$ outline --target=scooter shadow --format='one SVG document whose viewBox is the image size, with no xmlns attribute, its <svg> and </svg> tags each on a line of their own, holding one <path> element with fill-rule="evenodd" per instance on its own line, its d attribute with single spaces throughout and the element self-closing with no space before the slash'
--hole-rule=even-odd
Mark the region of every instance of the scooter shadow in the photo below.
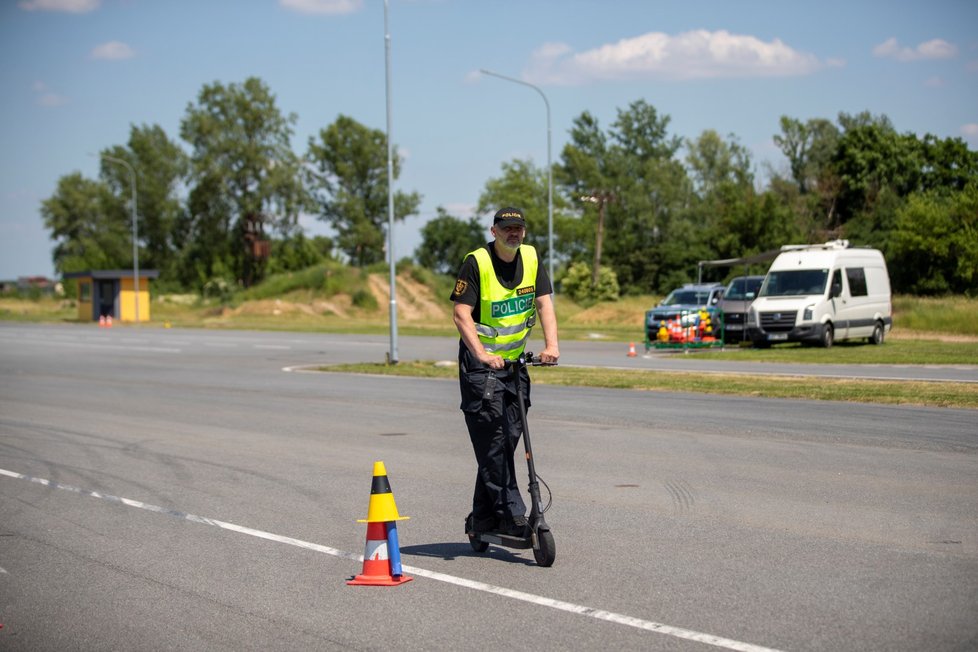
<svg viewBox="0 0 978 652">
<path fill-rule="evenodd" d="M 468 557 L 483 558 L 490 558 L 510 563 L 528 565 L 536 565 L 532 555 L 532 551 L 527 550 L 532 556 L 528 559 L 513 553 L 506 549 L 491 545 L 484 553 L 476 553 L 468 543 L 441 543 L 423 544 L 399 548 L 401 554 L 422 557 L 440 558 L 447 561 L 452 561 L 458 558 Z"/>
</svg>

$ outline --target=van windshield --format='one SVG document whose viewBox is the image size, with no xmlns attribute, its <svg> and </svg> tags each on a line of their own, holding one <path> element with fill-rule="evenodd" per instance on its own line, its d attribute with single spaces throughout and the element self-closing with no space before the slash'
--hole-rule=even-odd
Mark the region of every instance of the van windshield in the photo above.
<svg viewBox="0 0 978 652">
<path fill-rule="evenodd" d="M 759 278 L 736 278 L 731 282 L 724 295 L 725 300 L 737 301 L 752 300 L 755 298 L 763 280 L 763 276 Z"/>
<path fill-rule="evenodd" d="M 769 272 L 761 288 L 759 296 L 786 296 L 819 295 L 824 293 L 829 271 L 827 268 L 818 270 L 803 270 L 773 271 Z"/>
</svg>

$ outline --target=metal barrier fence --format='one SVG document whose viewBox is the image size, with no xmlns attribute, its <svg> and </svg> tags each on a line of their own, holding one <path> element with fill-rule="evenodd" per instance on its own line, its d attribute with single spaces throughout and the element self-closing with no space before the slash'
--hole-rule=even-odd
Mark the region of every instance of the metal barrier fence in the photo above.
<svg viewBox="0 0 978 652">
<path fill-rule="evenodd" d="M 714 307 L 700 310 L 680 310 L 655 324 L 646 324 L 645 333 L 646 337 L 645 346 L 647 352 L 652 348 L 661 349 L 685 349 L 719 347 L 724 347 L 723 334 L 723 313 Z"/>
</svg>

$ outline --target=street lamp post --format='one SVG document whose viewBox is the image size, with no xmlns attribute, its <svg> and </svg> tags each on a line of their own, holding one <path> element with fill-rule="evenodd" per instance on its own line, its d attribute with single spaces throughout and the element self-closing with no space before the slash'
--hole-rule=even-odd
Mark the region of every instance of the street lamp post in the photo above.
<svg viewBox="0 0 978 652">
<path fill-rule="evenodd" d="M 603 191 L 580 197 L 580 199 L 586 202 L 598 204 L 598 221 L 596 230 L 595 249 L 592 277 L 592 287 L 597 287 L 602 250 L 605 213 L 605 206 L 608 201 L 612 201 L 616 198 L 612 193 Z"/>
<path fill-rule="evenodd" d="M 553 261 L 554 257 L 553 234 L 553 188 L 551 154 L 551 122 L 549 101 L 541 89 L 533 84 L 484 69 L 479 69 L 482 74 L 493 76 L 515 83 L 530 87 L 539 93 L 545 103 L 547 124 L 547 161 L 548 183 L 548 270 L 552 284 L 554 282 L 554 276 Z"/>
<path fill-rule="evenodd" d="M 132 235 L 133 257 L 133 276 L 134 294 L 135 322 L 140 324 L 139 293 L 139 274 L 138 241 L 137 206 L 136 173 L 132 165 L 123 159 L 113 157 L 102 153 L 100 158 L 125 166 L 130 174 L 132 198 Z"/>
<path fill-rule="evenodd" d="M 393 170 L 392 119 L 391 90 L 391 39 L 388 24 L 389 1 L 385 0 L 384 9 L 385 49 L 386 106 L 388 201 L 388 249 L 390 276 L 389 284 L 390 302 L 390 349 L 388 357 L 388 364 L 398 364 L 397 337 L 396 267 L 393 235 L 394 219 Z"/>
</svg>

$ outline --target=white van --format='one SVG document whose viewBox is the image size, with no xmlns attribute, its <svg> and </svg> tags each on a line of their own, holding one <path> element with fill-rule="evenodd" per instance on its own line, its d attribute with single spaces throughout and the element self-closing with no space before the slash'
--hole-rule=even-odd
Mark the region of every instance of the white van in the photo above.
<svg viewBox="0 0 978 652">
<path fill-rule="evenodd" d="M 764 347 L 780 342 L 818 343 L 827 348 L 835 341 L 866 337 L 871 344 L 881 344 L 892 326 L 891 290 L 885 261 L 880 250 L 865 248 L 850 248 L 847 240 L 837 240 L 820 245 L 788 245 L 783 247 L 768 271 L 758 294 L 748 312 L 747 334 L 755 346 Z"/>
</svg>

